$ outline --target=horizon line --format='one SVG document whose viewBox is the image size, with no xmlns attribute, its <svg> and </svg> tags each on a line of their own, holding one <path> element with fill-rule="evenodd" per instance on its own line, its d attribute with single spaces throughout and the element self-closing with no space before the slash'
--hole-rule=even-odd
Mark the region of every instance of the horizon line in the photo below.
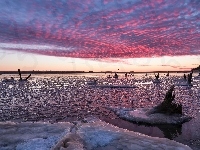
<svg viewBox="0 0 200 150">
<path fill-rule="evenodd" d="M 27 73 L 31 74 L 29 73 L 34 74 L 44 74 L 42 73 L 51 74 L 49 73 L 54 74 L 61 74 L 76 73 L 168 73 L 166 72 L 173 73 L 178 73 L 191 72 L 191 70 L 185 70 L 171 71 L 165 70 L 167 71 L 158 71 L 160 70 L 154 71 L 145 71 L 147 72 L 143 71 L 80 71 L 82 70 L 78 71 L 44 71 L 36 70 L 38 71 L 33 70 L 31 71 L 21 71 L 21 73 L 27 74 Z M 18 71 L 0 71 L 0 74 L 18 74 Z"/>
</svg>

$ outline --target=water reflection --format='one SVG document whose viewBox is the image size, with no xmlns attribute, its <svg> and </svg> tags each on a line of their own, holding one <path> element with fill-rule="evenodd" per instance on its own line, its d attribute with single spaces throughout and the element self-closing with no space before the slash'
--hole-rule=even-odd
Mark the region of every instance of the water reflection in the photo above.
<svg viewBox="0 0 200 150">
<path fill-rule="evenodd" d="M 148 76 L 135 74 L 134 76 L 129 76 L 125 79 L 124 74 L 119 74 L 119 79 L 107 78 L 107 74 L 93 75 L 95 74 L 78 74 L 74 75 L 33 75 L 28 82 L 22 84 L 17 82 L 9 83 L 5 83 L 1 82 L 5 76 L 9 78 L 9 75 L 0 75 L 0 121 L 12 120 L 15 121 L 47 121 L 51 122 L 66 121 L 72 119 L 79 120 L 88 116 L 96 116 L 100 118 L 106 118 L 109 120 L 118 119 L 118 117 L 112 112 L 107 109 L 107 106 L 113 106 L 131 108 L 150 108 L 162 102 L 166 92 L 172 84 L 177 84 L 182 82 L 182 74 L 175 74 L 168 77 L 161 75 L 160 73 L 161 83 L 155 84 L 152 82 L 155 78 L 153 74 Z M 151 136 L 164 137 L 171 139 L 176 139 L 182 142 L 185 137 L 194 139 L 200 136 L 196 135 L 192 132 L 198 131 L 200 125 L 198 126 L 191 125 L 189 121 L 181 127 L 171 126 L 153 126 L 135 125 L 131 123 L 124 128 L 135 131 L 147 134 Z M 183 112 L 193 117 L 198 125 L 200 117 L 197 115 L 200 110 L 200 85 L 199 83 L 200 79 L 193 79 L 193 87 L 181 86 L 175 86 L 175 91 L 176 95 L 175 99 L 176 103 L 181 103 L 183 106 Z M 130 86 L 134 85 L 138 88 L 97 88 L 88 86 L 86 83 L 93 79 L 98 79 L 98 84 L 130 85 Z M 18 75 L 11 75 L 16 79 L 18 79 Z M 191 133 L 194 137 L 188 137 Z M 117 126 L 121 126 L 119 123 Z M 185 130 L 187 124 L 187 130 Z"/>
<path fill-rule="evenodd" d="M 175 138 L 176 137 L 177 137 L 182 134 L 182 125 L 181 124 L 179 125 L 157 125 L 157 126 L 163 133 L 165 138 L 171 139 L 171 140 Z"/>
</svg>

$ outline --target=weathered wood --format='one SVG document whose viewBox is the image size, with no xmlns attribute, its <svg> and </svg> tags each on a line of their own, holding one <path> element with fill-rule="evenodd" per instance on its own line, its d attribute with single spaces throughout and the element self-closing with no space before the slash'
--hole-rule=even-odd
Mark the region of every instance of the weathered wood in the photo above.
<svg viewBox="0 0 200 150">
<path fill-rule="evenodd" d="M 27 76 L 25 80 L 29 80 L 27 79 L 30 78 L 31 74 L 29 74 L 28 78 Z"/>
<path fill-rule="evenodd" d="M 22 80 L 20 68 L 19 70 L 18 68 L 18 72 L 20 76 L 20 80 Z"/>
<path fill-rule="evenodd" d="M 18 72 L 20 76 L 19 82 L 20 81 L 27 81 L 28 79 L 29 77 L 30 79 L 31 74 L 29 74 L 29 76 L 24 79 L 22 79 L 21 74 L 20 68 L 19 70 L 18 68 Z"/>
<path fill-rule="evenodd" d="M 165 96 L 165 98 L 163 102 L 157 106 L 153 108 L 153 109 L 146 113 L 150 114 L 159 113 L 160 113 L 172 115 L 173 114 L 182 114 L 182 105 L 180 104 L 173 103 L 173 102 L 175 98 L 175 94 L 173 93 L 174 89 L 174 85 L 173 84 L 167 92 Z"/>
</svg>

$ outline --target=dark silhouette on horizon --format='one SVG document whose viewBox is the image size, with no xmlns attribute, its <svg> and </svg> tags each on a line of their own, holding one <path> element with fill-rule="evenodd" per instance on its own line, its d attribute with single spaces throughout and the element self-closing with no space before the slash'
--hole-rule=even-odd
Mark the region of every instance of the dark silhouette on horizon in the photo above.
<svg viewBox="0 0 200 150">
<path fill-rule="evenodd" d="M 188 73 L 188 76 L 187 82 L 190 86 L 192 81 L 192 76 L 193 72 L 192 71 L 189 75 Z"/>
<path fill-rule="evenodd" d="M 185 74 L 184 75 L 184 80 L 187 80 L 187 78 Z"/>
<path fill-rule="evenodd" d="M 107 78 L 112 78 L 111 75 L 108 75 Z"/>
<path fill-rule="evenodd" d="M 159 78 L 159 73 L 156 75 L 155 76 L 156 80 L 160 79 Z"/>
<path fill-rule="evenodd" d="M 166 76 L 169 76 L 169 70 L 168 73 L 167 72 Z"/>
<path fill-rule="evenodd" d="M 150 114 L 161 113 L 170 115 L 177 114 L 182 114 L 182 106 L 181 104 L 177 104 L 173 102 L 175 98 L 174 89 L 174 85 L 172 85 L 169 90 L 168 90 L 166 94 L 163 102 L 157 106 L 153 108 L 153 109 L 148 112 L 148 114 Z"/>
<path fill-rule="evenodd" d="M 113 77 L 113 78 L 118 79 L 118 76 L 116 72 L 114 76 Z"/>
<path fill-rule="evenodd" d="M 127 73 L 125 73 L 125 78 L 127 78 Z"/>
<path fill-rule="evenodd" d="M 24 79 L 22 79 L 21 74 L 20 68 L 19 70 L 18 68 L 18 72 L 20 76 L 19 82 L 20 81 L 26 81 L 30 78 L 31 74 L 29 74 L 29 76 Z"/>
</svg>

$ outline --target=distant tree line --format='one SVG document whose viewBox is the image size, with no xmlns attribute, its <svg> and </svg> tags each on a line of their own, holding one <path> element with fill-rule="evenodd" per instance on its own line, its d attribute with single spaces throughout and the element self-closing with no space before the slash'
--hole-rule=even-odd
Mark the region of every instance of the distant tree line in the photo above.
<svg viewBox="0 0 200 150">
<path fill-rule="evenodd" d="M 191 71 L 200 71 L 200 65 L 197 67 L 192 69 Z"/>
</svg>

